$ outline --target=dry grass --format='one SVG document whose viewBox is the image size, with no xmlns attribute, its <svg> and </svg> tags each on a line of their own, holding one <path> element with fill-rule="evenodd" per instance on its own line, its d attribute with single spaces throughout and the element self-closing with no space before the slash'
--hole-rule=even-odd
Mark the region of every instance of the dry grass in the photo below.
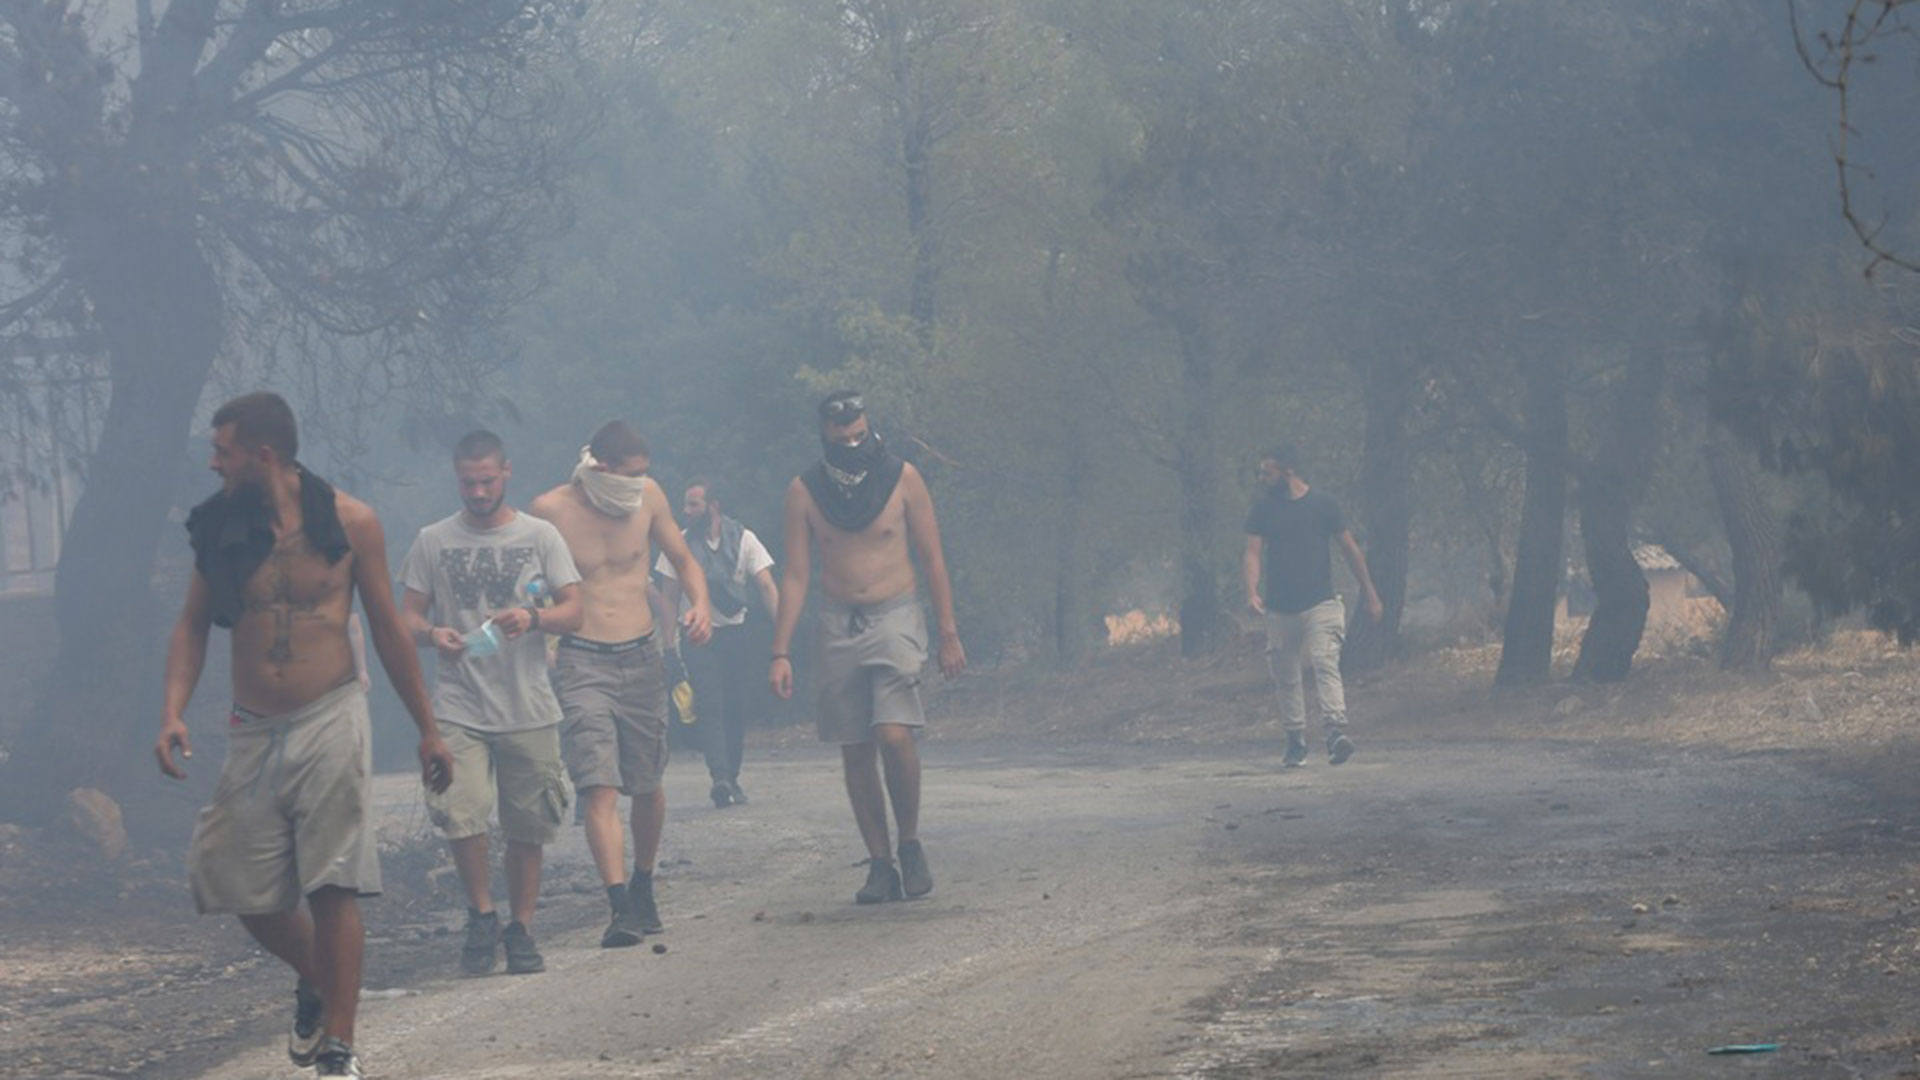
<svg viewBox="0 0 1920 1080">
<path fill-rule="evenodd" d="M 1649 638 L 1627 683 L 1579 684 L 1559 679 L 1540 687 L 1493 689 L 1498 644 L 1440 649 L 1349 687 L 1347 704 L 1357 731 L 1371 729 L 1396 738 L 1546 738 L 1598 741 L 1618 739 L 1735 751 L 1805 750 L 1861 769 L 1903 770 L 1920 755 L 1920 664 L 1884 636 L 1864 631 L 1841 631 L 1825 643 L 1779 656 L 1769 674 L 1722 673 L 1711 655 L 1710 622 L 1689 632 L 1666 632 Z M 936 691 L 934 728 L 942 739 L 1036 738 L 1043 741 L 1218 744 L 1273 737 L 1271 692 L 1258 634 L 1245 634 L 1213 656 L 1184 661 L 1170 639 L 1113 649 L 1080 671 L 1058 674 L 1027 669 L 980 672 Z M 1555 671 L 1571 670 L 1582 626 L 1568 626 L 1556 641 Z"/>
</svg>

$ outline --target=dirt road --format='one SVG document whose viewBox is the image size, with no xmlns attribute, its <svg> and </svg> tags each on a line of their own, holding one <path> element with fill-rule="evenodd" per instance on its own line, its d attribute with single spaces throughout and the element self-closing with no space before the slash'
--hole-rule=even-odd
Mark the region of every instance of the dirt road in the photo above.
<svg viewBox="0 0 1920 1080">
<path fill-rule="evenodd" d="M 849 901 L 863 874 L 834 759 L 811 748 L 751 768 L 751 806 L 712 811 L 697 762 L 676 762 L 670 774 L 673 812 L 660 886 L 668 951 L 597 949 L 604 902 L 590 892 L 577 828 L 559 846 L 542 928 L 547 974 L 467 980 L 453 976 L 457 937 L 394 933 L 376 939 L 360 1036 L 370 1074 L 390 1080 L 597 1077 L 1920 1076 L 1920 812 L 1876 804 L 1860 789 L 1787 756 L 1675 754 L 1530 742 L 1437 745 L 1373 739 L 1349 765 L 1281 771 L 1270 746 L 1200 754 L 1034 750 L 1000 756 L 930 744 L 925 833 L 939 887 L 925 900 L 860 909 Z M 188 983 L 236 1016 L 231 1031 L 138 1064 L 132 1073 L 159 1078 L 300 1076 L 283 1059 L 280 974 L 257 959 Z M 86 1002 L 23 1009 L 0 1035 L 49 1040 L 0 1067 L 6 1075 L 129 1075 L 82 1065 L 58 1034 Z M 1709 1047 L 1778 1042 L 1770 1054 L 1708 1056 Z M 41 1071 L 8 1072 L 33 1049 Z"/>
</svg>

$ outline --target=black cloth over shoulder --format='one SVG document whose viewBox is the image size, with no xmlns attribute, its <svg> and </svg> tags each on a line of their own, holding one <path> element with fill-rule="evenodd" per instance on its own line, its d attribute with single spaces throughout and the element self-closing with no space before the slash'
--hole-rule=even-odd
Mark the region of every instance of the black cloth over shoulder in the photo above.
<svg viewBox="0 0 1920 1080">
<path fill-rule="evenodd" d="M 817 462 L 801 476 L 823 516 L 837 529 L 852 533 L 860 532 L 874 521 L 887 504 L 904 471 L 905 461 L 890 452 L 883 452 L 866 471 L 858 483 L 842 484 L 832 476 L 825 461 Z"/>
<path fill-rule="evenodd" d="M 253 490 L 231 494 L 218 492 L 193 508 L 186 523 L 196 569 L 208 582 L 212 622 L 229 629 L 243 612 L 245 584 L 271 554 L 276 543 L 271 506 L 262 493 Z M 334 488 L 325 480 L 300 467 L 302 532 L 331 565 L 350 552 L 350 543 L 338 515 Z"/>
</svg>

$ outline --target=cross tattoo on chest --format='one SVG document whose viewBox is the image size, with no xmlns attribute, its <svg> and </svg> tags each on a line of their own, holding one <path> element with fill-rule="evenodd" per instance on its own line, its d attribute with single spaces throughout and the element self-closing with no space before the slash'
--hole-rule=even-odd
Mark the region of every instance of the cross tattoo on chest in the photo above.
<svg viewBox="0 0 1920 1080">
<path fill-rule="evenodd" d="M 273 556 L 274 572 L 273 585 L 269 601 L 274 617 L 275 632 L 267 654 L 269 660 L 278 663 L 290 662 L 293 657 L 291 638 L 294 601 L 291 576 L 288 571 L 288 553 L 277 551 Z"/>
</svg>

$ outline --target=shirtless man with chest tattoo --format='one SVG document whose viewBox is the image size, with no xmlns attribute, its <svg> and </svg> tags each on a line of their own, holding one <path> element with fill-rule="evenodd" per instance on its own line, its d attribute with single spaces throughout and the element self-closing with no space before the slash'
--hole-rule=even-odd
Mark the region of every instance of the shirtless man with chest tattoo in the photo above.
<svg viewBox="0 0 1920 1080">
<path fill-rule="evenodd" d="M 689 598 L 683 626 L 690 641 L 704 644 L 711 632 L 705 578 L 686 544 L 660 486 L 647 475 L 651 448 L 629 424 L 615 419 L 595 431 L 570 481 L 536 497 L 528 511 L 552 523 L 565 541 L 582 578 L 585 612 L 582 626 L 559 640 L 552 677 L 562 710 L 562 752 L 582 801 L 589 847 L 606 888 L 613 915 L 600 943 L 605 948 L 630 946 L 664 930 L 651 884 L 667 807 L 661 780 L 667 761 L 667 686 L 662 649 L 647 596 L 655 545 L 677 572 Z M 619 794 L 631 797 L 630 824 L 635 839 L 632 877 L 624 869 L 624 835 L 617 811 Z"/>
<path fill-rule="evenodd" d="M 869 853 L 869 877 L 854 899 L 864 904 L 925 895 L 934 885 L 918 832 L 921 769 L 914 738 L 924 722 L 918 686 L 928 647 L 925 618 L 916 595 L 915 559 L 926 576 L 938 626 L 938 665 L 947 678 L 959 676 L 967 663 L 955 622 L 952 593 L 931 496 L 918 470 L 888 452 L 871 426 L 859 394 L 839 391 L 818 406 L 824 459 L 788 485 L 785 516 L 786 564 L 782 576 L 769 680 L 782 699 L 792 696 L 794 675 L 788 655 L 808 589 L 814 548 L 818 548 L 825 601 L 817 611 L 818 726 L 821 740 L 842 745 L 845 783 L 858 827 Z M 886 811 L 890 800 L 898 832 L 898 865 L 890 845 Z"/>
<path fill-rule="evenodd" d="M 353 1045 L 364 936 L 357 898 L 381 891 L 371 812 L 371 742 L 367 707 L 347 631 L 355 593 L 359 593 L 377 654 L 419 731 L 423 780 L 436 791 L 451 780 L 452 758 L 440 737 L 415 654 L 395 607 L 381 526 L 371 509 L 296 464 L 297 430 L 291 408 L 277 395 L 261 392 L 230 401 L 213 416 L 212 469 L 222 477 L 223 491 L 196 507 L 187 524 L 195 555 L 195 573 L 168 648 L 162 728 L 154 752 L 164 774 L 179 779 L 192 747 L 183 714 L 204 666 L 210 625 L 231 629 L 232 702 L 227 757 L 212 804 L 201 812 L 192 837 L 188 874 L 201 912 L 236 914 L 254 939 L 300 975 L 288 1055 L 323 1076 L 361 1076 Z"/>
</svg>

